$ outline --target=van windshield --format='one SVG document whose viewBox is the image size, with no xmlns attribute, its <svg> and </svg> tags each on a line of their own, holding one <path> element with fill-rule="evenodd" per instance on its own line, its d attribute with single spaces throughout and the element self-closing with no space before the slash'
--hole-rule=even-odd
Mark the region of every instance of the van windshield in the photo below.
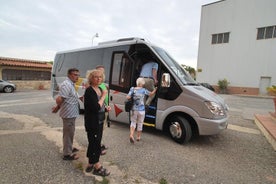
<svg viewBox="0 0 276 184">
<path fill-rule="evenodd" d="M 176 62 L 166 51 L 158 47 L 153 47 L 154 49 L 158 54 L 168 65 L 176 75 L 180 78 L 184 85 L 197 85 L 197 82 L 191 77 L 189 73 Z"/>
</svg>

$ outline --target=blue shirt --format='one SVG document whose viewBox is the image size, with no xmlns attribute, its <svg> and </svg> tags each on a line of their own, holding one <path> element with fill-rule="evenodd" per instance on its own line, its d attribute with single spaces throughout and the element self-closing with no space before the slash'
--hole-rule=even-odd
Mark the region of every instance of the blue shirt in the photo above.
<svg viewBox="0 0 276 184">
<path fill-rule="evenodd" d="M 60 88 L 59 94 L 64 100 L 60 108 L 60 113 L 59 113 L 61 118 L 73 118 L 78 117 L 79 113 L 78 102 L 78 95 L 74 87 L 74 83 L 68 78 L 63 82 L 61 83 Z"/>
<path fill-rule="evenodd" d="M 144 97 L 145 95 L 149 95 L 150 94 L 150 90 L 149 92 L 148 90 L 144 88 L 134 89 L 134 87 L 131 87 L 130 92 L 129 90 L 128 96 L 130 96 L 134 93 L 133 99 L 134 101 L 132 110 L 139 111 L 144 111 L 145 109 L 144 101 Z"/>
<path fill-rule="evenodd" d="M 140 74 L 141 77 L 149 77 L 153 78 L 152 71 L 152 69 L 156 69 L 157 72 L 158 68 L 158 64 L 155 62 L 149 62 L 145 64 L 142 66 L 142 68 Z"/>
</svg>

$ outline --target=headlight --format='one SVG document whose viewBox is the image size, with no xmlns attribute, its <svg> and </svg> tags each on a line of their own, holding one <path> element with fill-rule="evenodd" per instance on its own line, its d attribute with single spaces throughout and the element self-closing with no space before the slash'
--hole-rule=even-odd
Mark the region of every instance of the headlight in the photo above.
<svg viewBox="0 0 276 184">
<path fill-rule="evenodd" d="M 213 102 L 207 101 L 209 102 L 205 102 L 206 107 L 207 106 L 211 113 L 215 115 L 216 116 L 225 116 L 225 113 L 223 107 L 219 104 L 215 102 Z"/>
</svg>

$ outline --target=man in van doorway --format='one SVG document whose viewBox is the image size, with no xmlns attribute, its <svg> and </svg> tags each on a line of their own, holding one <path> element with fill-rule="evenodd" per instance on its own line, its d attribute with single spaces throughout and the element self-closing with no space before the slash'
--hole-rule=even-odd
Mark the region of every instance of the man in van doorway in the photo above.
<svg viewBox="0 0 276 184">
<path fill-rule="evenodd" d="M 74 84 L 78 81 L 79 75 L 79 70 L 75 68 L 72 68 L 68 70 L 66 80 L 61 83 L 60 88 L 59 94 L 56 99 L 56 104 L 57 104 L 54 108 L 53 106 L 52 112 L 55 113 L 59 111 L 60 110 L 59 114 L 63 121 L 63 160 L 74 160 L 78 159 L 78 157 L 74 152 L 80 151 L 76 148 L 73 148 L 73 144 L 75 129 L 75 121 L 79 114 L 78 100 L 79 98 L 76 90 L 75 89 Z"/>
<path fill-rule="evenodd" d="M 153 61 L 149 61 L 143 65 L 140 73 L 140 77 L 143 78 L 144 78 L 145 82 L 144 88 L 152 92 L 153 91 L 155 87 L 158 83 L 157 77 L 158 65 L 157 63 Z M 149 106 L 151 102 L 155 96 L 156 95 L 153 95 L 148 97 L 145 103 L 146 106 Z"/>
</svg>

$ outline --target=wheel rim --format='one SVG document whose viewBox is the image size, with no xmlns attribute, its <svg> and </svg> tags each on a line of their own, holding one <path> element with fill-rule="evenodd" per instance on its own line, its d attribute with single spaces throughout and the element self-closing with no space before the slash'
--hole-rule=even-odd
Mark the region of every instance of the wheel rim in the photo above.
<svg viewBox="0 0 276 184">
<path fill-rule="evenodd" d="M 180 138 L 182 134 L 182 130 L 180 124 L 177 122 L 172 122 L 169 129 L 170 129 L 170 133 L 173 138 Z"/>
<path fill-rule="evenodd" d="M 13 88 L 11 87 L 6 87 L 5 90 L 6 93 L 9 93 L 13 91 Z"/>
</svg>

